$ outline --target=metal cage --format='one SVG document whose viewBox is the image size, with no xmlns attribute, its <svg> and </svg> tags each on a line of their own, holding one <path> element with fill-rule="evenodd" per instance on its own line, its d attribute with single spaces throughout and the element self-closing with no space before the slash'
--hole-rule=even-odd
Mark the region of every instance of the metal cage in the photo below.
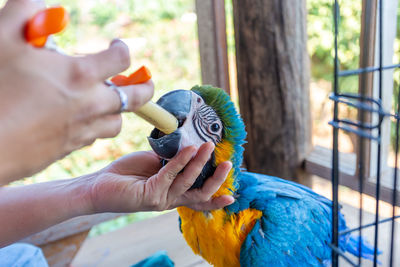
<svg viewBox="0 0 400 267">
<path fill-rule="evenodd" d="M 398 172 L 398 162 L 397 158 L 399 149 L 400 93 L 396 96 L 398 100 L 394 113 L 384 109 L 382 102 L 382 91 L 383 87 L 382 78 L 384 70 L 400 68 L 400 64 L 390 65 L 383 65 L 383 54 L 383 0 L 377 2 L 377 48 L 378 63 L 371 67 L 361 61 L 359 69 L 341 71 L 339 66 L 338 49 L 338 43 L 340 11 L 339 0 L 334 0 L 334 76 L 333 91 L 329 99 L 334 101 L 333 119 L 329 122 L 333 127 L 332 188 L 333 197 L 332 236 L 332 266 L 339 266 L 339 257 L 341 257 L 352 266 L 360 266 L 363 262 L 359 255 L 358 261 L 350 258 L 339 249 L 339 239 L 341 235 L 351 232 L 358 233 L 362 237 L 364 228 L 374 227 L 374 238 L 373 242 L 374 248 L 373 266 L 379 265 L 378 254 L 379 225 L 383 223 L 391 223 L 391 235 L 388 239 L 390 250 L 386 252 L 390 266 L 394 266 L 396 221 L 400 216 L 395 214 L 397 200 Z M 339 218 L 338 214 L 340 206 L 339 201 L 339 144 L 338 133 L 342 130 L 356 134 L 358 141 L 357 151 L 359 156 L 357 161 L 358 189 L 360 195 L 359 202 L 358 227 L 339 232 Z M 381 128 L 383 120 L 395 120 L 395 170 L 393 176 L 392 199 L 391 204 L 393 208 L 392 217 L 379 221 L 379 204 L 381 188 L 381 147 L 382 133 Z M 376 198 L 375 220 L 367 224 L 363 223 L 363 200 L 362 195 L 364 188 L 364 182 L 366 177 L 365 168 L 367 164 L 376 164 L 376 177 L 375 200 Z M 340 87 L 339 80 L 344 77 L 365 75 L 369 73 L 376 73 L 378 97 L 372 97 L 365 89 L 361 82 L 358 94 L 343 93 Z M 345 105 L 357 109 L 358 115 L 357 119 L 340 118 L 338 110 L 339 105 Z M 377 157 L 375 162 L 365 162 L 364 156 L 367 143 L 376 146 Z M 371 8 L 372 1 L 364 1 L 366 9 Z M 360 50 L 367 49 L 370 43 L 364 43 Z M 374 122 L 370 119 L 373 115 L 376 118 Z M 358 247 L 361 251 L 361 241 Z"/>
</svg>

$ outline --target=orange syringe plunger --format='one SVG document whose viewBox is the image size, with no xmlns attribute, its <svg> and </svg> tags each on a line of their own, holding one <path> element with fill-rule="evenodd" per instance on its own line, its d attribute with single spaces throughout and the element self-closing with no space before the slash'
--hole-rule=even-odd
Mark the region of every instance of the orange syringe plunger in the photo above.
<svg viewBox="0 0 400 267">
<path fill-rule="evenodd" d="M 32 45 L 36 47 L 43 47 L 46 43 L 49 36 L 53 34 L 58 33 L 65 29 L 69 21 L 69 16 L 67 11 L 63 7 L 59 6 L 60 7 L 51 7 L 43 10 L 39 12 L 30 19 L 26 24 L 24 31 L 25 40 Z"/>
<path fill-rule="evenodd" d="M 135 113 L 142 118 L 151 124 L 165 134 L 169 134 L 177 130 L 178 126 L 178 119 L 169 112 L 160 106 L 150 100 L 149 102 L 145 104 L 138 110 Z M 143 66 L 129 76 L 120 75 L 114 76 L 111 80 L 115 85 L 120 86 L 124 86 L 143 83 L 151 79 L 151 74 L 147 67 Z"/>
</svg>

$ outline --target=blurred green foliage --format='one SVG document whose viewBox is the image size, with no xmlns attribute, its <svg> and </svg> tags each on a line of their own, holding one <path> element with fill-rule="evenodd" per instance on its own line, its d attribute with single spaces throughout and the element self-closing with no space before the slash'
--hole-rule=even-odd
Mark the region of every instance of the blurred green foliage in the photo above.
<svg viewBox="0 0 400 267">
<path fill-rule="evenodd" d="M 104 233 L 116 230 L 131 223 L 141 220 L 147 219 L 156 216 L 166 213 L 171 212 L 169 211 L 165 211 L 163 212 L 144 212 L 134 213 L 116 218 L 116 219 L 105 222 L 102 223 L 92 228 L 92 229 L 89 234 L 89 237 L 104 234 Z"/>
<path fill-rule="evenodd" d="M 232 1 L 228 1 L 230 0 L 226 1 L 225 2 L 226 21 L 227 33 L 227 45 L 228 53 L 235 53 L 235 44 L 234 27 L 233 12 L 233 8 Z"/>
<path fill-rule="evenodd" d="M 101 2 L 91 8 L 90 13 L 92 16 L 92 23 L 100 27 L 101 28 L 105 26 L 109 23 L 115 20 L 115 19 L 118 15 L 119 11 L 117 7 L 113 4 L 110 2 Z"/>
<path fill-rule="evenodd" d="M 333 65 L 334 51 L 333 46 L 334 42 L 333 27 L 333 0 L 307 0 L 308 18 L 307 16 L 308 44 L 308 50 L 311 57 L 311 73 L 314 80 L 323 79 L 333 81 Z M 338 43 L 338 55 L 341 70 L 356 69 L 359 63 L 359 41 L 361 30 L 361 24 L 362 1 L 348 1 L 340 0 L 340 13 Z M 358 77 L 348 77 L 340 79 L 340 87 L 343 91 L 356 93 L 358 89 Z"/>
<path fill-rule="evenodd" d="M 324 79 L 329 81 L 333 81 L 333 62 L 334 52 L 333 45 L 334 41 L 333 28 L 333 1 L 329 0 L 307 0 L 308 16 L 308 47 L 312 62 L 311 66 L 312 78 L 315 80 Z M 340 16 L 338 32 L 338 48 L 339 66 L 340 70 L 347 70 L 359 68 L 360 52 L 359 46 L 360 44 L 362 1 L 348 1 L 340 0 Z M 358 75 L 348 77 L 343 77 L 339 79 L 339 87 L 341 92 L 345 92 L 358 93 Z M 395 69 L 393 77 L 393 93 L 392 106 L 389 108 L 393 113 L 398 104 L 398 98 L 400 82 L 400 72 Z M 400 60 L 400 8 L 397 9 L 397 29 L 394 50 L 393 63 L 398 63 Z M 392 121 L 390 137 L 391 139 L 391 149 L 394 150 L 396 135 L 395 122 Z"/>
<path fill-rule="evenodd" d="M 153 21 L 179 19 L 185 12 L 194 12 L 194 1 L 190 0 L 179 0 L 157 1 L 127 0 L 124 7 L 128 12 L 132 20 L 137 22 L 147 24 L 151 24 L 155 22 Z"/>
</svg>

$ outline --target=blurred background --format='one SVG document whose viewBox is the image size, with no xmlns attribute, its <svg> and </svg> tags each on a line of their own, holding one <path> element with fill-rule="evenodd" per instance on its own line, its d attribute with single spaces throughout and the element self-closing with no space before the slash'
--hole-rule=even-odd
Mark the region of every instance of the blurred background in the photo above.
<svg viewBox="0 0 400 267">
<path fill-rule="evenodd" d="M 62 5 L 70 12 L 71 20 L 66 31 L 54 37 L 57 44 L 70 54 L 79 55 L 97 52 L 107 47 L 113 38 L 121 38 L 131 49 L 132 66 L 125 72 L 130 73 L 142 65 L 146 65 L 152 72 L 156 90 L 154 100 L 169 90 L 178 89 L 190 89 L 193 85 L 201 84 L 201 74 L 197 32 L 197 26 L 194 0 L 171 0 L 167 1 L 157 0 L 89 0 L 85 1 L 71 0 L 47 0 L 47 5 Z M 332 141 L 332 128 L 327 124 L 332 117 L 332 103 L 328 100 L 333 78 L 333 35 L 332 0 L 307 0 L 308 51 L 311 61 L 311 72 L 312 76 L 310 88 L 313 122 L 313 144 L 330 148 Z M 151 149 L 146 139 L 152 127 L 133 114 L 124 114 L 123 130 L 116 138 L 99 140 L 92 145 L 75 152 L 32 177 L 14 183 L 13 185 L 27 184 L 74 177 L 98 170 L 123 155 L 135 151 Z M 339 40 L 339 56 L 342 70 L 359 68 L 359 47 L 361 7 L 362 1 L 341 1 L 341 16 L 340 32 L 343 40 Z M 230 67 L 231 90 L 234 101 L 238 103 L 236 90 L 234 33 L 231 1 L 225 1 L 226 5 L 228 54 Z M 138 220 L 156 215 L 158 213 L 135 213 L 101 224 L 92 229 L 90 236 L 102 234 Z M 350 135 L 340 132 L 340 151 L 353 153 L 355 139 Z M 359 79 L 355 76 L 339 80 L 351 92 L 356 93 Z M 349 108 L 340 111 L 345 117 L 356 118 L 356 111 Z M 397 33 L 394 62 L 399 62 L 400 42 Z M 320 183 L 319 185 L 329 194 L 330 190 L 330 183 Z M 395 94 L 398 94 L 399 74 L 395 73 Z M 0 6 L 6 1 L 0 0 Z M 395 96 L 393 101 L 398 101 Z"/>
</svg>

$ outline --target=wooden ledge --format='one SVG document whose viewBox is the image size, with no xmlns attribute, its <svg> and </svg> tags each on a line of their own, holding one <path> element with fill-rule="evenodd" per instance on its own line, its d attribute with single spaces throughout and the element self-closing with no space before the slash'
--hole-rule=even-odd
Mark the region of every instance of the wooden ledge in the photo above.
<svg viewBox="0 0 400 267">
<path fill-rule="evenodd" d="M 169 256 L 174 261 L 175 266 L 184 267 L 194 266 L 199 267 L 211 266 L 200 257 L 194 254 L 183 238 L 179 230 L 178 221 L 178 215 L 176 211 L 174 211 L 149 219 L 137 222 L 112 232 L 99 236 L 87 239 L 70 266 L 76 267 L 93 266 L 99 267 L 104 266 L 129 266 L 136 263 L 160 250 L 166 250 Z"/>
</svg>

